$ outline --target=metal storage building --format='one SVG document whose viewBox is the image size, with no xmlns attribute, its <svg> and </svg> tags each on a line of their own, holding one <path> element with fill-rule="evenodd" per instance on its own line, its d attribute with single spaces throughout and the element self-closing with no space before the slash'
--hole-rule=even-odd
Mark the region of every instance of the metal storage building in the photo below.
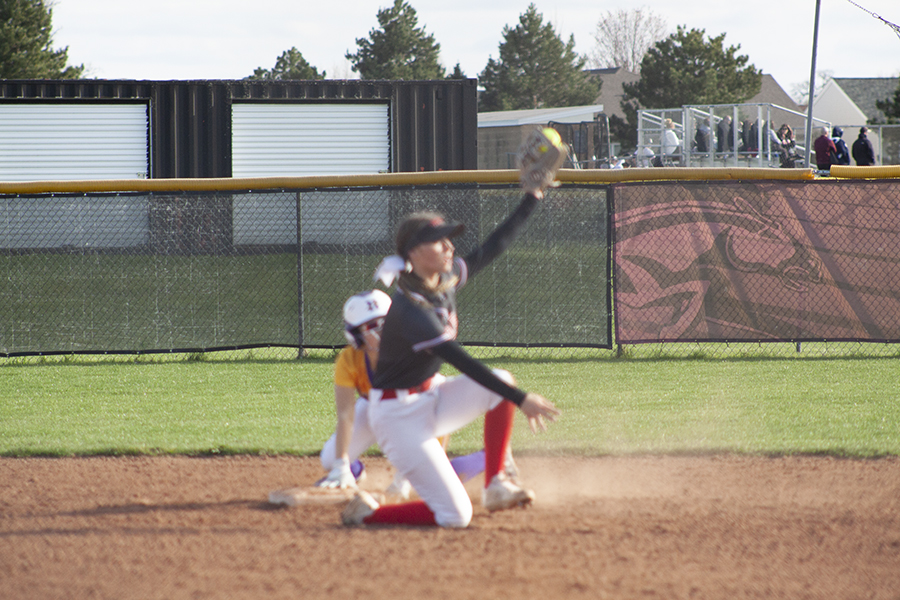
<svg viewBox="0 0 900 600">
<path fill-rule="evenodd" d="M 200 81 L 62 80 L 0 80 L 0 181 L 284 176 L 477 169 L 477 83 L 476 79 L 423 81 L 373 81 L 351 80 L 296 81 L 221 80 Z"/>
</svg>

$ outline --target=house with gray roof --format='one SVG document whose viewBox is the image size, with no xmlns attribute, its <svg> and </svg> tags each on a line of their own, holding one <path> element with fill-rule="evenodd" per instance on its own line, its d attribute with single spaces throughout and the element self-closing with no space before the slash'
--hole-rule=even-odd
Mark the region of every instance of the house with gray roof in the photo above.
<svg viewBox="0 0 900 600">
<path fill-rule="evenodd" d="M 850 126 L 861 126 L 873 119 L 884 122 L 885 114 L 876 107 L 876 102 L 890 100 L 900 84 L 900 78 L 834 78 L 829 80 L 815 99 L 813 109 L 815 116 L 834 123 Z"/>
<path fill-rule="evenodd" d="M 882 127 L 869 125 L 871 120 L 885 122 L 885 114 L 876 107 L 876 102 L 890 100 L 900 84 L 900 78 L 834 78 L 827 82 L 823 89 L 814 100 L 813 113 L 815 117 L 828 121 L 844 129 L 844 138 L 848 145 L 852 144 L 859 132 L 859 128 L 865 125 L 869 128 L 868 138 L 872 143 L 876 158 L 876 164 L 897 164 L 900 160 L 897 150 L 900 139 L 900 132 L 896 126 L 888 126 Z"/>
</svg>

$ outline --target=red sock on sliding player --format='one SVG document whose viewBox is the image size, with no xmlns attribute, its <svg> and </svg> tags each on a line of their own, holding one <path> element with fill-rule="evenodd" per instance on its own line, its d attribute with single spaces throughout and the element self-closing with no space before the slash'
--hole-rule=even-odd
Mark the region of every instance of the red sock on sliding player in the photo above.
<svg viewBox="0 0 900 600">
<path fill-rule="evenodd" d="M 502 401 L 498 406 L 485 414 L 484 431 L 485 463 L 485 487 L 489 486 L 491 479 L 502 470 L 513 426 L 516 409 L 515 405 L 507 401 Z"/>
<path fill-rule="evenodd" d="M 423 501 L 396 504 L 383 505 L 378 508 L 370 515 L 362 521 L 366 524 L 400 524 L 425 526 L 430 525 L 437 525 L 434 514 Z"/>
</svg>

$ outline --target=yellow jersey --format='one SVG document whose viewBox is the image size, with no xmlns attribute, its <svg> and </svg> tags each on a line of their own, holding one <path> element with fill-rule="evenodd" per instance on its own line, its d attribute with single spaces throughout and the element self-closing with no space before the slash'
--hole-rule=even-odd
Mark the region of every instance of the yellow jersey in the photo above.
<svg viewBox="0 0 900 600">
<path fill-rule="evenodd" d="M 342 349 L 337 358 L 335 364 L 334 384 L 339 386 L 355 388 L 360 396 L 367 398 L 371 387 L 369 375 L 366 363 L 366 350 L 353 348 L 349 345 Z"/>
</svg>

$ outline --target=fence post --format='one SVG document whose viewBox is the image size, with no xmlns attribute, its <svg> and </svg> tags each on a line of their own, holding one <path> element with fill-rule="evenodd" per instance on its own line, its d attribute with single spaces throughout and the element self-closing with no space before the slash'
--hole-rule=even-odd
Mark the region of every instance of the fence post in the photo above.
<svg viewBox="0 0 900 600">
<path fill-rule="evenodd" d="M 298 360 L 304 357 L 306 353 L 303 346 L 304 342 L 303 317 L 303 303 L 304 299 L 303 288 L 303 262 L 302 241 L 301 232 L 302 228 L 301 223 L 301 191 L 298 190 L 295 195 L 296 199 L 296 239 L 297 269 L 298 321 Z"/>
</svg>

